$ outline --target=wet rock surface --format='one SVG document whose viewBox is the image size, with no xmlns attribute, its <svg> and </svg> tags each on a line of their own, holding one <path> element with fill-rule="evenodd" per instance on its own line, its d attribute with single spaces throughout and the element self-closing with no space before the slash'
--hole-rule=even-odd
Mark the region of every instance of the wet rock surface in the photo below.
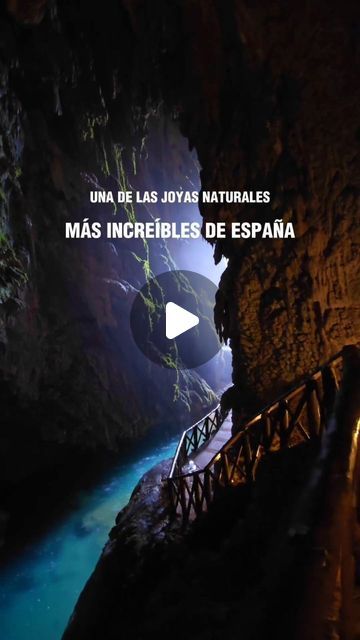
<svg viewBox="0 0 360 640">
<path fill-rule="evenodd" d="M 294 2 L 289 13 L 285 1 L 220 3 L 212 2 L 185 2 L 181 8 L 172 3 L 162 6 L 162 13 L 150 10 L 150 4 L 127 0 L 126 4 L 138 42 L 135 56 L 146 64 L 146 52 L 155 49 L 169 100 L 178 105 L 182 129 L 197 150 L 202 169 L 202 187 L 206 190 L 270 190 L 270 205 L 202 205 L 201 210 L 205 220 L 229 222 L 281 220 L 294 223 L 295 240 L 221 240 L 216 243 L 215 257 L 227 256 L 229 263 L 221 282 L 216 311 L 219 332 L 230 341 L 233 354 L 234 380 L 240 394 L 254 394 L 262 402 L 288 386 L 348 343 L 357 342 L 359 338 L 359 117 L 355 106 L 359 101 L 359 48 L 354 34 L 359 29 L 359 14 L 355 2 L 327 6 L 320 0 L 305 8 L 302 2 Z M 161 23 L 163 40 L 156 50 L 156 33 Z M 150 22 L 143 19 L 147 10 Z"/>
<path fill-rule="evenodd" d="M 171 459 L 156 466 L 143 477 L 135 489 L 127 506 L 120 512 L 95 570 L 81 595 L 64 638 L 98 637 L 115 634 L 115 620 L 119 606 L 124 612 L 129 606 L 133 612 L 135 602 L 147 597 L 149 582 L 156 583 L 157 564 L 161 574 L 164 570 L 163 561 L 168 547 L 181 539 L 179 526 L 170 522 L 167 486 L 165 481 L 171 465 Z"/>
</svg>

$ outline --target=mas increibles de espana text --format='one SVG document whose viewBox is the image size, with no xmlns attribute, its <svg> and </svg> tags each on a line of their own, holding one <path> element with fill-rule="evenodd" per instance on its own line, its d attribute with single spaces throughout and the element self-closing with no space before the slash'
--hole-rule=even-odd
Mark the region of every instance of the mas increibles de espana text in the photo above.
<svg viewBox="0 0 360 640">
<path fill-rule="evenodd" d="M 293 223 L 279 219 L 269 222 L 203 222 L 168 222 L 155 217 L 145 222 L 127 220 L 123 221 L 110 221 L 106 222 L 92 221 L 88 218 L 74 222 L 69 221 L 65 222 L 65 237 L 69 239 L 98 239 L 104 237 L 108 239 L 131 239 L 135 238 L 154 239 L 195 239 L 203 236 L 210 240 L 222 239 L 228 237 L 245 239 L 250 238 L 296 238 Z M 125 210 L 128 205 L 141 204 L 153 204 L 160 203 L 168 205 L 199 204 L 254 204 L 258 205 L 271 203 L 270 191 L 164 191 L 160 193 L 156 191 L 116 191 L 94 190 L 89 193 L 90 203 L 94 205 L 115 204 L 123 205 Z"/>
</svg>

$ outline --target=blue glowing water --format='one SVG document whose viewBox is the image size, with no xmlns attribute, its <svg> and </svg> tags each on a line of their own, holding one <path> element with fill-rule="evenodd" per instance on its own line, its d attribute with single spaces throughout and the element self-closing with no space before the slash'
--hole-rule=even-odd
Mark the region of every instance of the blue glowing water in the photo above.
<svg viewBox="0 0 360 640">
<path fill-rule="evenodd" d="M 39 542 L 28 549 L 9 567 L 0 572 L 0 640 L 60 640 L 76 601 L 94 567 L 118 512 L 127 502 L 134 487 L 143 474 L 158 462 L 173 455 L 177 441 L 173 440 L 161 446 L 154 447 L 149 454 L 119 466 L 107 480 L 86 494 L 78 494 L 73 511 L 67 514 L 66 518 Z"/>
</svg>

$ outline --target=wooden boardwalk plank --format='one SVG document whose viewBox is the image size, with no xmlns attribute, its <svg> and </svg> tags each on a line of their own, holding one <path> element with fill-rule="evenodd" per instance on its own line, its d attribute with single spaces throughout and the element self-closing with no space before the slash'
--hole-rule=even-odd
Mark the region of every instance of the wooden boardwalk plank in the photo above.
<svg viewBox="0 0 360 640">
<path fill-rule="evenodd" d="M 232 421 L 229 415 L 224 422 L 217 433 L 200 449 L 192 454 L 190 457 L 192 464 L 196 465 L 197 469 L 203 469 L 218 452 L 222 447 L 232 436 Z"/>
</svg>

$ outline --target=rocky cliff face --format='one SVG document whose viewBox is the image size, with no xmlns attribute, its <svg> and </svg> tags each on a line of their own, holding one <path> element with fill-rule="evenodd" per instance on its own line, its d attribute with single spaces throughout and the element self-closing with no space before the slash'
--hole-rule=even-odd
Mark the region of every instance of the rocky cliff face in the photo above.
<svg viewBox="0 0 360 640">
<path fill-rule="evenodd" d="M 126 4 L 137 40 L 136 57 L 144 61 L 157 42 L 158 62 L 169 100 L 178 107 L 184 132 L 197 150 L 202 168 L 203 189 L 269 189 L 272 197 L 269 207 L 202 205 L 202 215 L 209 221 L 272 221 L 279 219 L 294 222 L 296 240 L 226 240 L 217 243 L 216 256 L 228 256 L 229 265 L 222 279 L 216 312 L 219 329 L 232 344 L 234 383 L 242 396 L 253 393 L 260 400 L 271 397 L 348 342 L 359 340 L 359 116 L 355 106 L 359 100 L 358 66 L 360 53 L 356 35 L 359 28 L 359 14 L 355 2 L 326 6 L 319 0 L 305 7 L 301 1 L 293 3 L 289 12 L 286 2 L 246 2 L 239 0 L 233 3 L 199 2 L 167 3 L 159 13 L 150 9 L 151 4 L 127 0 Z M 151 22 L 143 20 L 147 11 Z"/>
<path fill-rule="evenodd" d="M 196 373 L 158 368 L 138 353 L 129 330 L 129 312 L 136 292 L 151 275 L 167 270 L 176 256 L 165 243 L 86 241 L 65 241 L 65 221 L 131 216 L 146 220 L 150 213 L 143 207 L 135 210 L 89 205 L 89 189 L 159 188 L 159 179 L 174 187 L 186 187 L 186 181 L 195 178 L 197 169 L 177 128 L 154 111 L 143 98 L 138 113 L 133 106 L 131 74 L 126 61 L 131 52 L 126 39 L 126 13 L 113 2 L 99 22 L 95 8 L 87 7 L 89 21 L 84 20 L 84 6 L 63 5 L 61 15 L 55 3 L 49 3 L 44 18 L 45 2 L 9 3 L 9 13 L 1 15 L 0 176 L 0 320 L 1 482 L 16 480 L 54 461 L 58 445 L 116 450 L 156 429 L 184 426 L 199 418 L 216 400 L 208 384 Z M 125 32 L 118 40 L 116 24 Z M 164 173 L 164 153 L 170 160 Z"/>
<path fill-rule="evenodd" d="M 225 304 L 225 334 L 230 337 L 234 356 L 234 380 L 238 385 L 254 386 L 258 392 L 267 396 L 288 385 L 347 343 L 358 341 L 360 328 L 358 313 L 359 285 L 359 119 L 354 105 L 359 99 L 358 69 L 360 52 L 354 38 L 354 31 L 359 25 L 359 16 L 350 2 L 346 7 L 338 5 L 325 10 L 322 2 L 307 9 L 299 5 L 285 17 L 285 6 L 280 3 L 265 16 L 260 2 L 249 10 L 239 6 L 238 23 L 246 51 L 249 55 L 255 85 L 250 97 L 254 110 L 242 123 L 250 125 L 248 135 L 254 142 L 247 149 L 241 125 L 239 132 L 235 113 L 231 128 L 234 141 L 238 135 L 237 151 L 227 156 L 225 175 L 232 175 L 231 186 L 237 183 L 236 162 L 241 169 L 240 183 L 266 185 L 272 192 L 271 208 L 262 215 L 267 219 L 281 218 L 294 221 L 297 240 L 284 242 L 228 243 L 220 249 L 230 256 L 229 268 L 222 281 L 219 305 Z M 232 212 L 221 210 L 215 214 L 221 219 L 244 219 L 252 215 L 245 209 Z M 224 169 L 220 168 L 215 179 L 220 185 Z"/>
</svg>

